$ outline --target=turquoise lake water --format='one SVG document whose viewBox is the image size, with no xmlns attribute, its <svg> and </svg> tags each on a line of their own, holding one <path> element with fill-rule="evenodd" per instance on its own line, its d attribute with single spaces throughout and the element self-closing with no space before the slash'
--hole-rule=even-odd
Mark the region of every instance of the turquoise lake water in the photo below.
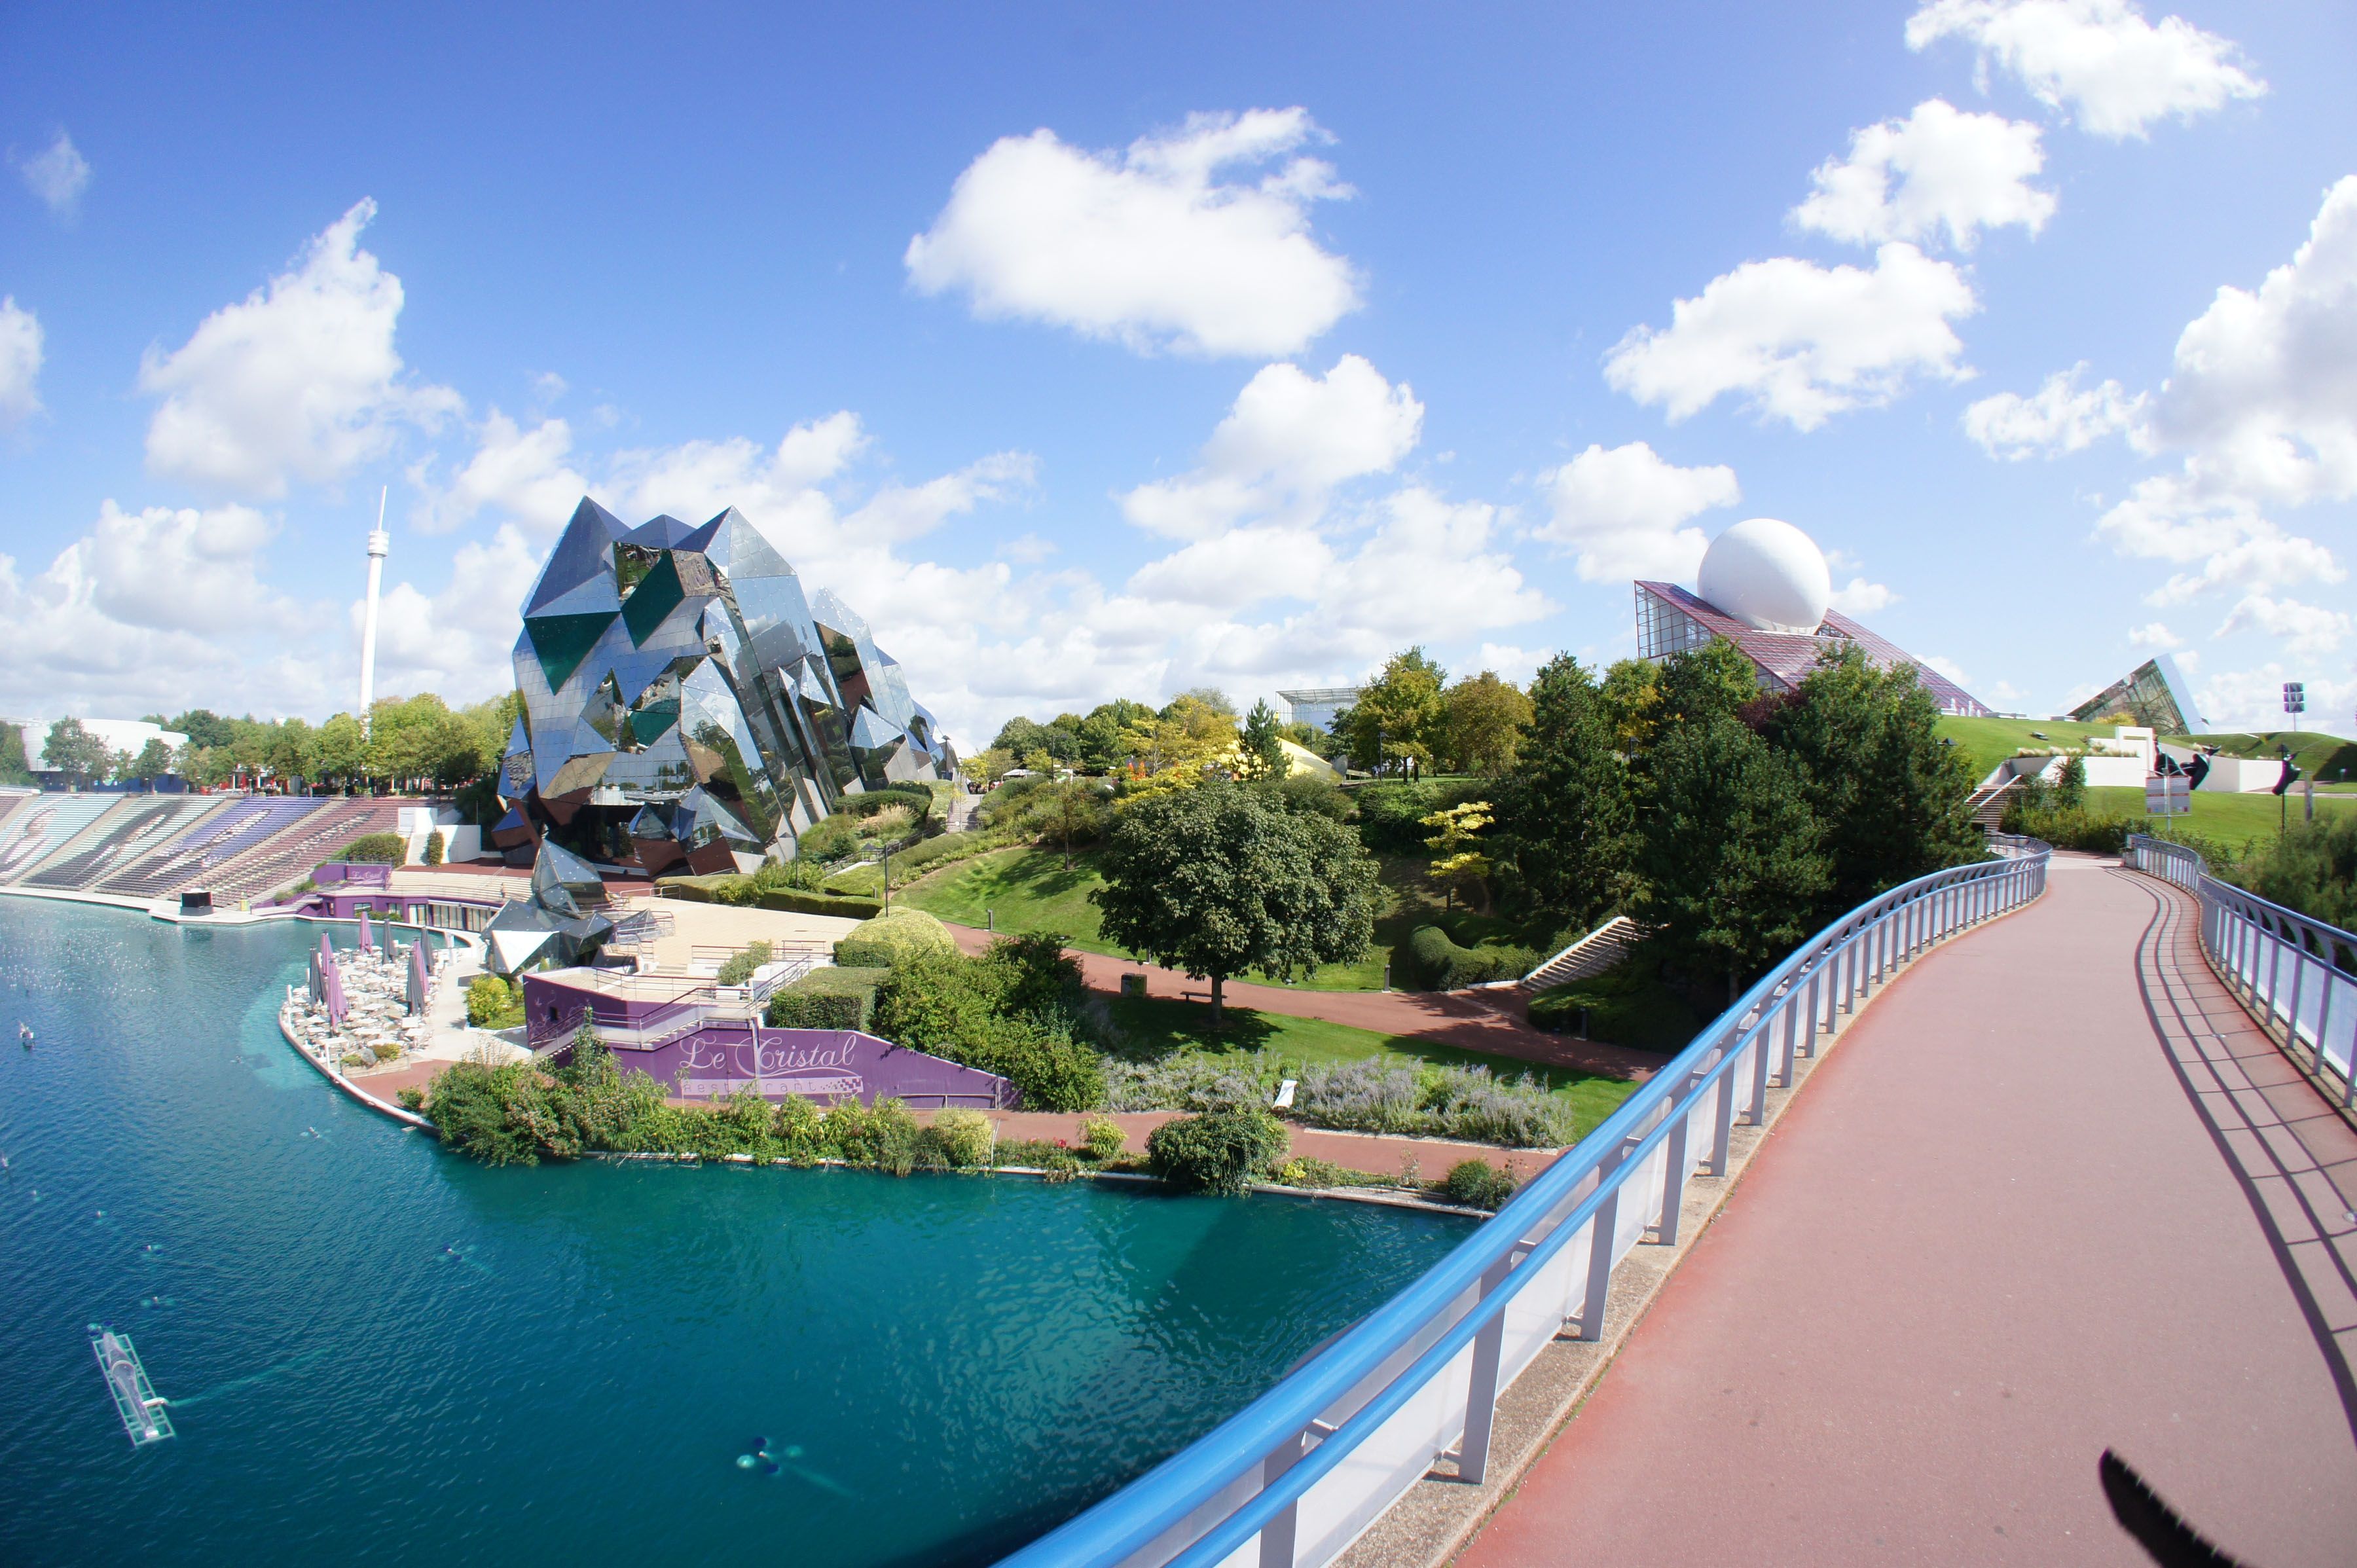
<svg viewBox="0 0 2357 1568">
<path fill-rule="evenodd" d="M 485 1170 L 352 1104 L 279 1041 L 274 1009 L 321 927 L 201 930 L 102 909 L 0 897 L 0 1564 L 457 1563 L 913 1564 L 986 1563 L 1154 1464 L 1260 1391 L 1306 1350 L 1384 1298 L 1467 1235 L 1462 1220 L 1345 1203 L 1190 1197 L 1012 1178 L 597 1165 Z M 131 1448 L 88 1345 L 92 1321 L 130 1332 L 179 1431 L 174 1441 Z M 784 1458 L 777 1476 L 735 1464 L 759 1438 Z M 20 1017 L 38 1032 L 30 1053 L 15 1042 Z"/>
</svg>

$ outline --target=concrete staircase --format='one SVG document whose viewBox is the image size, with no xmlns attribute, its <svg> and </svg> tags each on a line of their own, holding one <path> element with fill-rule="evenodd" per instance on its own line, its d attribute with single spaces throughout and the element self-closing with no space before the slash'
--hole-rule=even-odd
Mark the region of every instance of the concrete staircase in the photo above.
<svg viewBox="0 0 2357 1568">
<path fill-rule="evenodd" d="M 1616 916 L 1542 963 L 1519 982 L 1508 983 L 1534 992 L 1587 978 L 1618 965 L 1642 934 L 1639 927 L 1626 916 Z"/>
</svg>

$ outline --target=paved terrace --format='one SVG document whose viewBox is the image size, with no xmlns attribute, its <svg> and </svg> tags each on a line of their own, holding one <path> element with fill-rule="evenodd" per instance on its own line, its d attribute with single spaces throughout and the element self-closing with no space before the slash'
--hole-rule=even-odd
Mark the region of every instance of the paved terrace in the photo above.
<svg viewBox="0 0 2357 1568">
<path fill-rule="evenodd" d="M 2097 1485 L 2097 1455 L 2115 1447 L 2197 1529 L 2254 1568 L 2357 1561 L 2357 1135 L 2321 1101 L 2212 976 L 2196 947 L 2194 903 L 2174 888 L 2089 857 L 2059 855 L 2040 902 L 1925 957 L 1874 1003 L 1810 1079 L 1578 1413 L 1456 1561 L 1470 1568 L 1568 1563 L 2146 1563 L 2115 1524 Z"/>
</svg>

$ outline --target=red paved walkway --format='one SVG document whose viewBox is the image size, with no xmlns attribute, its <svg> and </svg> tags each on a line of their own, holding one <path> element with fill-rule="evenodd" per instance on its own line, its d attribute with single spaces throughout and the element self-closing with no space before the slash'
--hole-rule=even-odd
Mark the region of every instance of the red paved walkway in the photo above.
<svg viewBox="0 0 2357 1568">
<path fill-rule="evenodd" d="M 2352 1269 L 2357 1135 L 2326 1111 L 2217 985 L 2193 948 L 2190 900 L 2161 885 L 2084 857 L 2061 857 L 2040 904 L 1930 956 L 1878 1000 L 1812 1079 L 1577 1418 L 1458 1560 L 1469 1568 L 1564 1563 L 2142 1563 L 2147 1561 L 2113 1522 L 2097 1486 L 2097 1455 L 2114 1446 L 2200 1530 L 2255 1568 L 2357 1562 L 2357 1465 L 2346 1359 L 2357 1323 Z"/>
<path fill-rule="evenodd" d="M 1517 991 L 1433 993 L 1307 990 L 1232 982 L 1223 988 L 1223 1002 L 1239 1008 L 1329 1021 L 1379 1032 L 1642 1082 L 1666 1058 L 1663 1054 L 1565 1036 L 1533 1028 L 1525 1020 L 1528 994 Z M 1209 983 L 1160 966 L 1068 949 L 1090 988 L 1117 993 L 1122 974 L 1146 973 L 1149 995 L 1209 1000 Z M 963 951 L 979 954 L 996 939 L 984 930 L 951 924 L 947 927 Z"/>
</svg>

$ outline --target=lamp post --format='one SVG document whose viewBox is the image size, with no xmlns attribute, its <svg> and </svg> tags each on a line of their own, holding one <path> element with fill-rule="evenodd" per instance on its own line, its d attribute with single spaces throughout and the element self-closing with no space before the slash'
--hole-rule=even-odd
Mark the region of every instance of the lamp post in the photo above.
<svg viewBox="0 0 2357 1568">
<path fill-rule="evenodd" d="M 2288 728 L 2297 732 L 2298 717 L 2305 710 L 2304 682 L 2288 682 L 2282 685 L 2283 703 Z M 2287 828 L 2287 792 L 2295 770 L 2290 762 L 2291 752 L 2287 743 L 2279 743 L 2278 749 L 2285 761 L 2285 774 L 2276 789 L 2279 800 L 2279 837 Z"/>
</svg>

